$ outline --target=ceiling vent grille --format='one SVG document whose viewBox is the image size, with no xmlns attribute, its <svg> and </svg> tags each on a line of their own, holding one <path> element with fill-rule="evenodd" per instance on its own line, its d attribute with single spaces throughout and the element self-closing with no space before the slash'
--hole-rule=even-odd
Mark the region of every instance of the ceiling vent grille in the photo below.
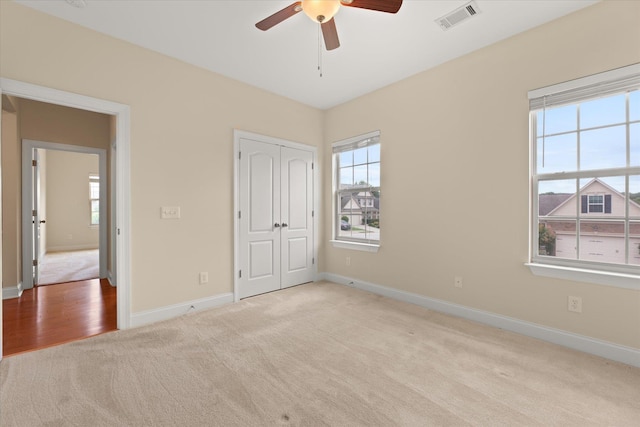
<svg viewBox="0 0 640 427">
<path fill-rule="evenodd" d="M 436 23 L 445 31 L 476 15 L 480 12 L 474 0 L 435 20 Z"/>
<path fill-rule="evenodd" d="M 86 0 L 66 0 L 67 3 L 72 6 L 79 8 L 83 8 L 87 6 Z"/>
</svg>

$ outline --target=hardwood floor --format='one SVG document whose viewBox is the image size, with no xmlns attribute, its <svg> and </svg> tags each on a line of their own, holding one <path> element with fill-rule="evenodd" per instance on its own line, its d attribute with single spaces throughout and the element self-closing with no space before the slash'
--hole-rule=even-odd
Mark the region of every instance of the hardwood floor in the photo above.
<svg viewBox="0 0 640 427">
<path fill-rule="evenodd" d="M 24 291 L 21 297 L 3 300 L 3 357 L 19 353 L 47 347 L 92 336 L 117 329 L 116 288 L 109 285 L 107 279 L 94 279 L 90 280 L 43 286 Z"/>
</svg>

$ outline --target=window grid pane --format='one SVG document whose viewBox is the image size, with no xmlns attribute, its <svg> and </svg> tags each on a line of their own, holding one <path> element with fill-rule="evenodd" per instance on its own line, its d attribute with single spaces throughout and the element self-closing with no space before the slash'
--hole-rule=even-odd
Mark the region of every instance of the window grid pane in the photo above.
<svg viewBox="0 0 640 427">
<path fill-rule="evenodd" d="M 334 218 L 335 224 L 334 239 L 352 242 L 375 244 L 379 244 L 380 238 L 380 172 L 381 168 L 379 132 L 372 132 L 360 137 L 356 137 L 333 144 L 334 162 L 336 167 L 334 171 L 336 183 L 335 194 L 335 207 Z"/>
<path fill-rule="evenodd" d="M 586 262 L 589 266 L 614 265 L 640 266 L 640 176 L 633 174 L 631 168 L 640 166 L 640 123 L 634 122 L 640 100 L 636 90 L 587 100 L 556 108 L 532 111 L 534 122 L 532 138 L 536 143 L 533 147 L 535 159 L 533 181 L 537 194 L 534 232 L 537 228 L 535 256 L 541 260 L 566 260 L 577 263 Z M 567 173 L 580 178 L 566 179 L 555 179 Z M 616 171 L 612 176 L 607 176 L 605 171 Z"/>
</svg>

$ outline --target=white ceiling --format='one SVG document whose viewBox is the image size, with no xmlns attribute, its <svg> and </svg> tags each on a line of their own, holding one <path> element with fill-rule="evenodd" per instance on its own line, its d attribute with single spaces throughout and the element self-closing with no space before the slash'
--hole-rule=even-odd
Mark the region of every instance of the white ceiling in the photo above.
<svg viewBox="0 0 640 427">
<path fill-rule="evenodd" d="M 444 32 L 434 20 L 466 4 L 468 0 L 406 0 L 396 15 L 343 6 L 335 17 L 341 46 L 330 52 L 322 50 L 323 77 L 318 73 L 318 26 L 302 12 L 265 32 L 255 29 L 255 23 L 290 4 L 294 0 L 85 0 L 86 8 L 73 7 L 64 0 L 13 0 L 21 4 L 241 81 L 320 109 L 329 108 L 503 39 L 593 4 L 599 0 L 475 0 L 480 14 Z"/>
</svg>

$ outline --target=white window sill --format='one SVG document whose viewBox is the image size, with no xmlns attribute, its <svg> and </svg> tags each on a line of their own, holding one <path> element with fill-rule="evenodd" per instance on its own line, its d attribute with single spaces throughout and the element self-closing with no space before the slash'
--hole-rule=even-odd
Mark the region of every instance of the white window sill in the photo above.
<svg viewBox="0 0 640 427">
<path fill-rule="evenodd" d="M 331 240 L 330 242 L 333 247 L 367 252 L 376 253 L 378 252 L 380 246 L 378 245 L 362 243 L 353 242 L 338 240 Z"/>
<path fill-rule="evenodd" d="M 623 288 L 629 289 L 640 290 L 640 276 L 636 275 L 614 272 L 608 272 L 570 267 L 552 265 L 535 263 L 524 263 L 534 275 L 539 276 L 569 280 Z"/>
</svg>

